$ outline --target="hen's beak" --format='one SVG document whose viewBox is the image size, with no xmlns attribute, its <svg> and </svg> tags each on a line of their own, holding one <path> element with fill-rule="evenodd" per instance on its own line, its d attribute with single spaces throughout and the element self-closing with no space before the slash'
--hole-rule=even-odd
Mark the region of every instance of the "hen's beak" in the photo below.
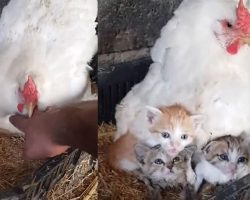
<svg viewBox="0 0 250 200">
<path fill-rule="evenodd" d="M 36 104 L 32 102 L 33 103 L 29 103 L 25 104 L 25 109 L 26 107 L 28 117 L 31 118 L 34 110 L 36 106 Z"/>
</svg>

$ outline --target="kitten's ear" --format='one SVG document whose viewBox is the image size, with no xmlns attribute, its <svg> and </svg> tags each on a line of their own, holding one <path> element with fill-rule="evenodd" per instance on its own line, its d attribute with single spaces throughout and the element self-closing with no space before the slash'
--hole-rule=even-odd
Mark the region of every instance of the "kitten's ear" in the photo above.
<svg viewBox="0 0 250 200">
<path fill-rule="evenodd" d="M 139 143 L 135 145 L 134 148 L 134 152 L 137 160 L 141 163 L 143 163 L 143 161 L 145 157 L 146 153 L 151 149 L 149 147 L 143 144 Z"/>
<path fill-rule="evenodd" d="M 202 114 L 194 114 L 196 115 L 191 115 L 190 117 L 192 121 L 193 125 L 195 129 L 195 130 L 200 129 L 201 129 L 203 125 L 207 119 L 207 116 Z"/>
<path fill-rule="evenodd" d="M 154 107 L 148 106 L 145 107 L 146 110 L 146 114 L 147 120 L 150 124 L 154 124 L 159 118 L 162 114 L 162 112 L 158 109 Z"/>
<path fill-rule="evenodd" d="M 211 150 L 217 145 L 217 141 L 209 141 L 202 149 L 203 153 L 206 154 L 210 153 Z"/>
<path fill-rule="evenodd" d="M 247 149 L 250 156 L 250 133 L 242 132 L 240 136 L 238 137 L 240 137 L 242 141 L 242 145 L 244 145 Z"/>
<path fill-rule="evenodd" d="M 227 149 L 228 147 L 227 142 L 226 142 L 223 140 L 215 140 L 217 139 L 213 140 L 209 142 L 208 143 L 202 150 L 207 160 L 211 160 L 214 155 L 220 152 L 222 152 L 223 149 Z"/>
</svg>

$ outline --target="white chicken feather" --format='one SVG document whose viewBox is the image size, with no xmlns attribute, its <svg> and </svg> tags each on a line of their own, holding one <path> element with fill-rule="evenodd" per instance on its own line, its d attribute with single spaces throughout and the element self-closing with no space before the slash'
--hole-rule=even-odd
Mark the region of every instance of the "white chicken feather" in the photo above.
<svg viewBox="0 0 250 200">
<path fill-rule="evenodd" d="M 147 105 L 153 106 L 170 105 L 177 103 L 181 104 L 194 113 L 206 114 L 207 119 L 204 125 L 207 135 L 200 136 L 201 142 L 206 142 L 209 138 L 212 132 L 212 138 L 227 134 L 238 135 L 244 131 L 250 133 L 250 69 L 249 65 L 250 59 L 250 47 L 243 43 L 235 54 L 227 52 L 226 46 L 229 45 L 233 37 L 233 32 L 228 31 L 236 20 L 236 10 L 238 1 L 228 0 L 184 0 L 175 12 L 173 17 L 162 30 L 160 38 L 157 40 L 151 52 L 151 56 L 154 63 L 150 67 L 149 71 L 144 80 L 140 83 L 134 86 L 132 89 L 117 107 L 116 118 L 118 129 L 114 136 L 115 140 L 125 133 L 130 127 L 138 110 Z M 221 25 L 225 22 L 229 24 L 226 28 Z"/>
<path fill-rule="evenodd" d="M 1 86 L 0 91 L 1 95 L 0 112 L 0 128 L 6 129 L 12 132 L 18 131 L 9 123 L 8 116 L 18 112 L 17 106 L 22 100 L 20 93 L 29 75 L 35 84 L 38 95 L 37 105 L 39 110 L 43 110 L 50 106 L 60 106 L 70 102 L 77 101 L 82 98 L 88 79 L 90 66 L 88 64 L 91 60 L 97 49 L 96 23 L 97 11 L 97 0 L 11 0 L 3 10 L 0 21 L 0 59 L 1 67 L 0 82 Z M 23 113 L 27 112 L 24 107 Z"/>
</svg>

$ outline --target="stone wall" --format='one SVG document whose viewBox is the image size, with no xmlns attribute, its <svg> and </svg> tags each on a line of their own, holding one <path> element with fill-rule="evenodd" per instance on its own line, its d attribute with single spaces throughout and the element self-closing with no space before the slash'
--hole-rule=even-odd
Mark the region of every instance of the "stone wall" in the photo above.
<svg viewBox="0 0 250 200">
<path fill-rule="evenodd" d="M 174 10 L 179 6 L 181 0 L 99 0 L 98 28 L 99 42 L 99 54 L 108 54 L 116 52 L 120 52 L 145 48 L 151 47 L 159 36 L 161 29 L 166 23 L 172 15 Z"/>
</svg>

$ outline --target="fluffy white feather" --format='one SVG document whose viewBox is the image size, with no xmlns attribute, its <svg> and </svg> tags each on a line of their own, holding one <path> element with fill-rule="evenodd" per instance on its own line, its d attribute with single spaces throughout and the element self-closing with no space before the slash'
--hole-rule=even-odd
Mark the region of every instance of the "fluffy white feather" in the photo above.
<svg viewBox="0 0 250 200">
<path fill-rule="evenodd" d="M 232 22 L 236 21 L 235 11 L 238 1 L 228 0 L 184 0 L 178 9 L 175 11 L 174 16 L 161 31 L 161 35 L 152 49 L 151 54 L 154 63 L 150 66 L 150 70 L 143 81 L 132 88 L 132 89 L 117 107 L 116 117 L 118 130 L 114 137 L 117 139 L 129 129 L 131 123 L 134 119 L 135 113 L 145 105 L 157 106 L 162 105 L 170 105 L 178 102 L 194 113 L 202 113 L 208 116 L 204 127 L 207 133 L 212 133 L 212 138 L 227 134 L 238 135 L 243 131 L 250 132 L 250 69 L 249 65 L 250 59 L 250 50 L 249 46 L 245 45 L 240 48 L 238 53 L 234 55 L 228 53 L 222 43 L 215 37 L 215 33 L 221 33 L 222 32 L 219 20 L 226 19 Z"/>
<path fill-rule="evenodd" d="M 18 91 L 24 84 L 27 79 L 28 75 L 31 75 L 36 85 L 39 94 L 38 103 L 38 109 L 43 110 L 49 106 L 60 106 L 66 103 L 79 100 L 82 98 L 88 79 L 89 63 L 97 49 L 97 38 L 95 29 L 96 25 L 97 7 L 97 0 L 11 0 L 7 6 L 3 9 L 0 21 L 0 59 L 1 67 L 0 82 L 1 86 L 0 91 L 1 96 L 0 111 L 0 128 L 7 129 L 12 132 L 17 130 L 8 122 L 8 115 L 13 114 L 17 112 L 17 105 L 20 99 Z"/>
</svg>

